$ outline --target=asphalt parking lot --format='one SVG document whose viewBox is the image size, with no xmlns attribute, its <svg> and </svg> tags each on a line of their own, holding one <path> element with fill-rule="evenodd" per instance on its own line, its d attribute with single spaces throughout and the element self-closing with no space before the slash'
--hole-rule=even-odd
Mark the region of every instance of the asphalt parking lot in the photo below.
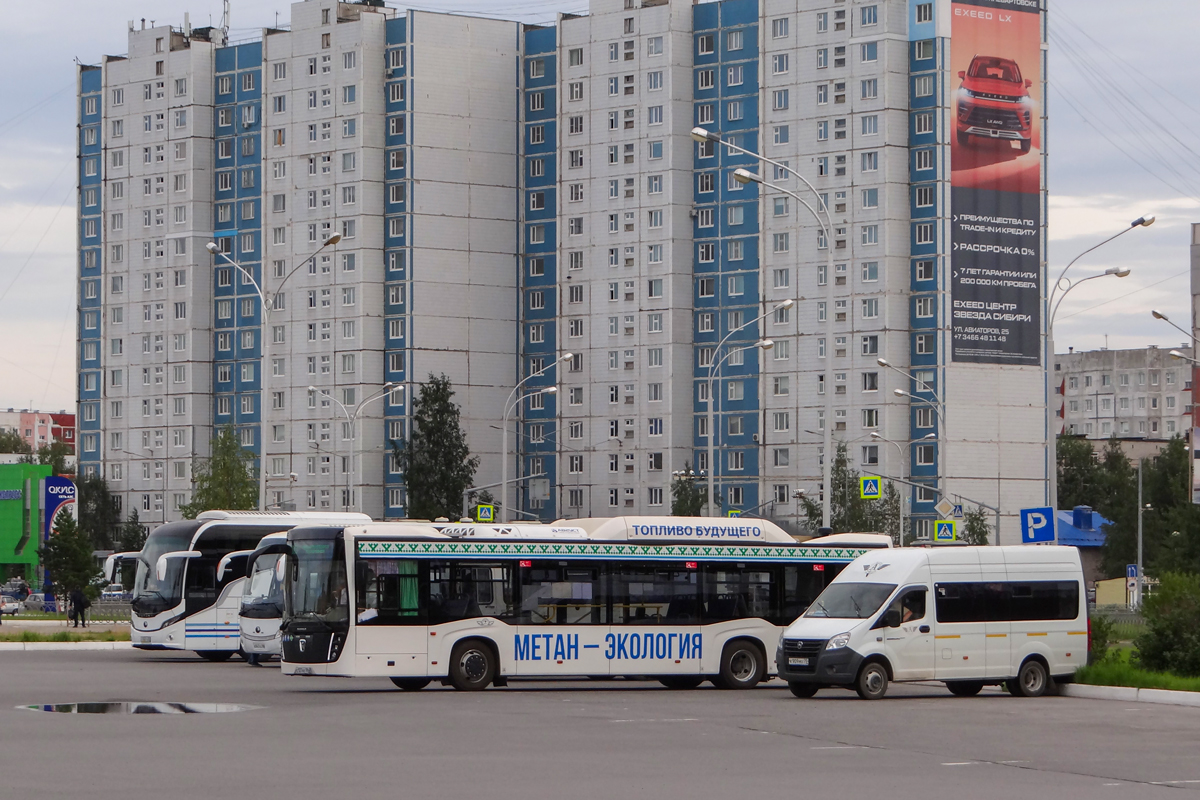
<svg viewBox="0 0 1200 800">
<path fill-rule="evenodd" d="M 883 701 L 863 702 L 850 692 L 827 690 L 810 700 L 795 700 L 778 680 L 751 691 L 669 691 L 652 682 L 521 682 L 471 695 L 433 686 L 418 693 L 402 693 L 383 680 L 283 678 L 274 666 L 256 669 L 237 662 L 210 664 L 190 654 L 170 655 L 138 652 L 0 652 L 0 783 L 5 797 L 72 798 L 342 798 L 407 797 L 435 798 L 800 798 L 824 796 L 855 798 L 1167 797 L 1200 790 L 1200 709 L 1054 697 L 1028 700 L 987 691 L 977 698 L 954 698 L 940 686 L 894 686 Z M 237 713 L 176 715 L 74 715 L 41 713 L 15 708 L 26 704 L 124 700 L 249 704 L 261 708 Z"/>
</svg>

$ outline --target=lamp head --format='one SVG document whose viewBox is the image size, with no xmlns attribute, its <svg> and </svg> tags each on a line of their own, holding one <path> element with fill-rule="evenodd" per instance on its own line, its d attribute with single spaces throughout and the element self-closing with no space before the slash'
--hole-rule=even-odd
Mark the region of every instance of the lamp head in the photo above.
<svg viewBox="0 0 1200 800">
<path fill-rule="evenodd" d="M 874 431 L 873 430 L 870 434 L 870 438 L 876 440 L 878 440 L 882 438 L 882 437 L 878 432 Z"/>
<path fill-rule="evenodd" d="M 1131 223 L 1131 227 L 1135 227 L 1139 226 L 1148 227 L 1156 221 L 1156 217 L 1153 215 L 1146 215 L 1135 220 Z"/>
<path fill-rule="evenodd" d="M 936 432 L 932 432 L 922 437 L 923 440 L 936 440 L 937 436 Z"/>
<path fill-rule="evenodd" d="M 210 242 L 205 245 L 205 249 L 211 254 L 217 254 L 219 251 L 219 246 L 214 242 Z"/>
<path fill-rule="evenodd" d="M 556 394 L 558 390 L 558 386 L 552 386 L 546 388 L 542 391 L 547 394 Z"/>
<path fill-rule="evenodd" d="M 710 141 L 720 141 L 720 136 L 701 127 L 694 127 L 691 132 L 691 135 L 693 139 L 699 142 Z"/>
<path fill-rule="evenodd" d="M 890 363 L 886 359 L 882 358 L 877 358 L 876 360 L 878 365 L 885 368 L 890 366 Z"/>
<path fill-rule="evenodd" d="M 893 390 L 893 394 L 898 397 L 902 397 L 909 396 L 909 393 L 901 389 L 897 388 Z"/>
<path fill-rule="evenodd" d="M 1166 315 L 1157 310 L 1152 310 L 1152 316 L 1156 319 L 1165 321 L 1169 321 Z"/>
<path fill-rule="evenodd" d="M 325 242 L 323 246 L 335 245 L 341 240 L 342 236 L 340 233 L 333 233 Z"/>
<path fill-rule="evenodd" d="M 1113 275 L 1120 278 L 1126 277 L 1130 274 L 1131 270 L 1127 268 L 1111 267 L 1105 270 L 1105 275 Z"/>
<path fill-rule="evenodd" d="M 736 181 L 744 185 L 753 182 L 760 182 L 760 177 L 756 174 L 751 172 L 743 168 L 739 168 L 734 171 L 733 176 Z"/>
<path fill-rule="evenodd" d="M 574 356 L 574 354 L 570 352 L 566 352 L 558 359 L 563 362 L 571 360 Z"/>
<path fill-rule="evenodd" d="M 307 391 L 312 392 L 317 392 L 316 387 L 310 385 L 310 386 L 307 387 Z"/>
<path fill-rule="evenodd" d="M 789 298 L 777 304 L 776 309 L 788 309 L 792 308 L 795 304 L 795 300 Z"/>
<path fill-rule="evenodd" d="M 763 350 L 770 350 L 774 345 L 773 340 L 769 339 L 761 339 L 755 345 Z"/>
<path fill-rule="evenodd" d="M 1169 355 L 1175 358 L 1180 359 L 1185 359 L 1186 357 L 1180 350 L 1176 350 L 1169 351 Z"/>
</svg>

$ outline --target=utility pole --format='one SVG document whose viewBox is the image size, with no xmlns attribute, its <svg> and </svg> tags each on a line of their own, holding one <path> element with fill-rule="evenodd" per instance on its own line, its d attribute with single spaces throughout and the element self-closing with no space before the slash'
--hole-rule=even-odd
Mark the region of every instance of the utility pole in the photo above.
<svg viewBox="0 0 1200 800">
<path fill-rule="evenodd" d="M 1136 609 L 1140 611 L 1142 599 L 1143 581 L 1143 513 L 1144 509 L 1142 487 L 1142 476 L 1144 459 L 1140 458 L 1138 462 L 1138 503 L 1137 526 L 1137 554 L 1134 603 Z"/>
</svg>

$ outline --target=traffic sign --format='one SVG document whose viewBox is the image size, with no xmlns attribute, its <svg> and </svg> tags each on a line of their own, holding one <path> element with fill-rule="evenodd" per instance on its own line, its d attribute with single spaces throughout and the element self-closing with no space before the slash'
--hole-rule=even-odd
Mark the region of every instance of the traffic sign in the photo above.
<svg viewBox="0 0 1200 800">
<path fill-rule="evenodd" d="M 1127 589 L 1130 591 L 1136 591 L 1137 586 L 1137 582 L 1136 578 L 1128 578 L 1127 581 Z"/>
<path fill-rule="evenodd" d="M 741 517 L 742 511 L 738 509 L 732 509 L 728 511 L 727 517 L 732 518 L 736 518 Z"/>
<path fill-rule="evenodd" d="M 475 517 L 477 522 L 484 523 L 490 523 L 495 521 L 495 506 L 490 504 L 479 504 L 475 510 Z"/>
<path fill-rule="evenodd" d="M 860 477 L 860 499 L 876 500 L 880 499 L 881 495 L 880 480 L 878 477 Z"/>
<path fill-rule="evenodd" d="M 943 498 L 934 506 L 934 510 L 943 517 L 951 516 L 950 515 L 953 509 L 953 506 L 947 499 Z"/>
<path fill-rule="evenodd" d="M 1126 577 L 1132 579 L 1136 579 L 1138 575 L 1138 566 L 1135 564 L 1128 564 L 1126 568 Z"/>
<path fill-rule="evenodd" d="M 1023 509 L 1020 512 L 1023 543 L 1032 543 L 1051 542 L 1055 541 L 1055 526 L 1053 509 L 1046 507 Z"/>
<path fill-rule="evenodd" d="M 957 523 L 953 520 L 935 520 L 934 537 L 933 542 L 954 542 L 957 538 Z"/>
<path fill-rule="evenodd" d="M 964 515 L 962 504 L 954 504 L 951 515 L 956 519 L 962 519 Z"/>
</svg>

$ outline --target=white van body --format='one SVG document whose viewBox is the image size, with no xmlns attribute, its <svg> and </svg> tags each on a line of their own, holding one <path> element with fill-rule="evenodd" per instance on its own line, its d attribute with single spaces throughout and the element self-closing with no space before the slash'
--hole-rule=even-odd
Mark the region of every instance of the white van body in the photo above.
<svg viewBox="0 0 1200 800">
<path fill-rule="evenodd" d="M 808 697 L 824 686 L 854 688 L 867 699 L 882 697 L 889 681 L 940 680 L 956 695 L 975 695 L 984 685 L 1005 683 L 1013 694 L 1036 696 L 1047 690 L 1051 679 L 1067 680 L 1087 661 L 1088 639 L 1086 595 L 1078 550 L 1074 547 L 1051 546 L 976 547 L 883 549 L 860 556 L 835 578 L 803 615 L 785 630 L 776 656 L 779 674 L 798 697 Z"/>
</svg>

